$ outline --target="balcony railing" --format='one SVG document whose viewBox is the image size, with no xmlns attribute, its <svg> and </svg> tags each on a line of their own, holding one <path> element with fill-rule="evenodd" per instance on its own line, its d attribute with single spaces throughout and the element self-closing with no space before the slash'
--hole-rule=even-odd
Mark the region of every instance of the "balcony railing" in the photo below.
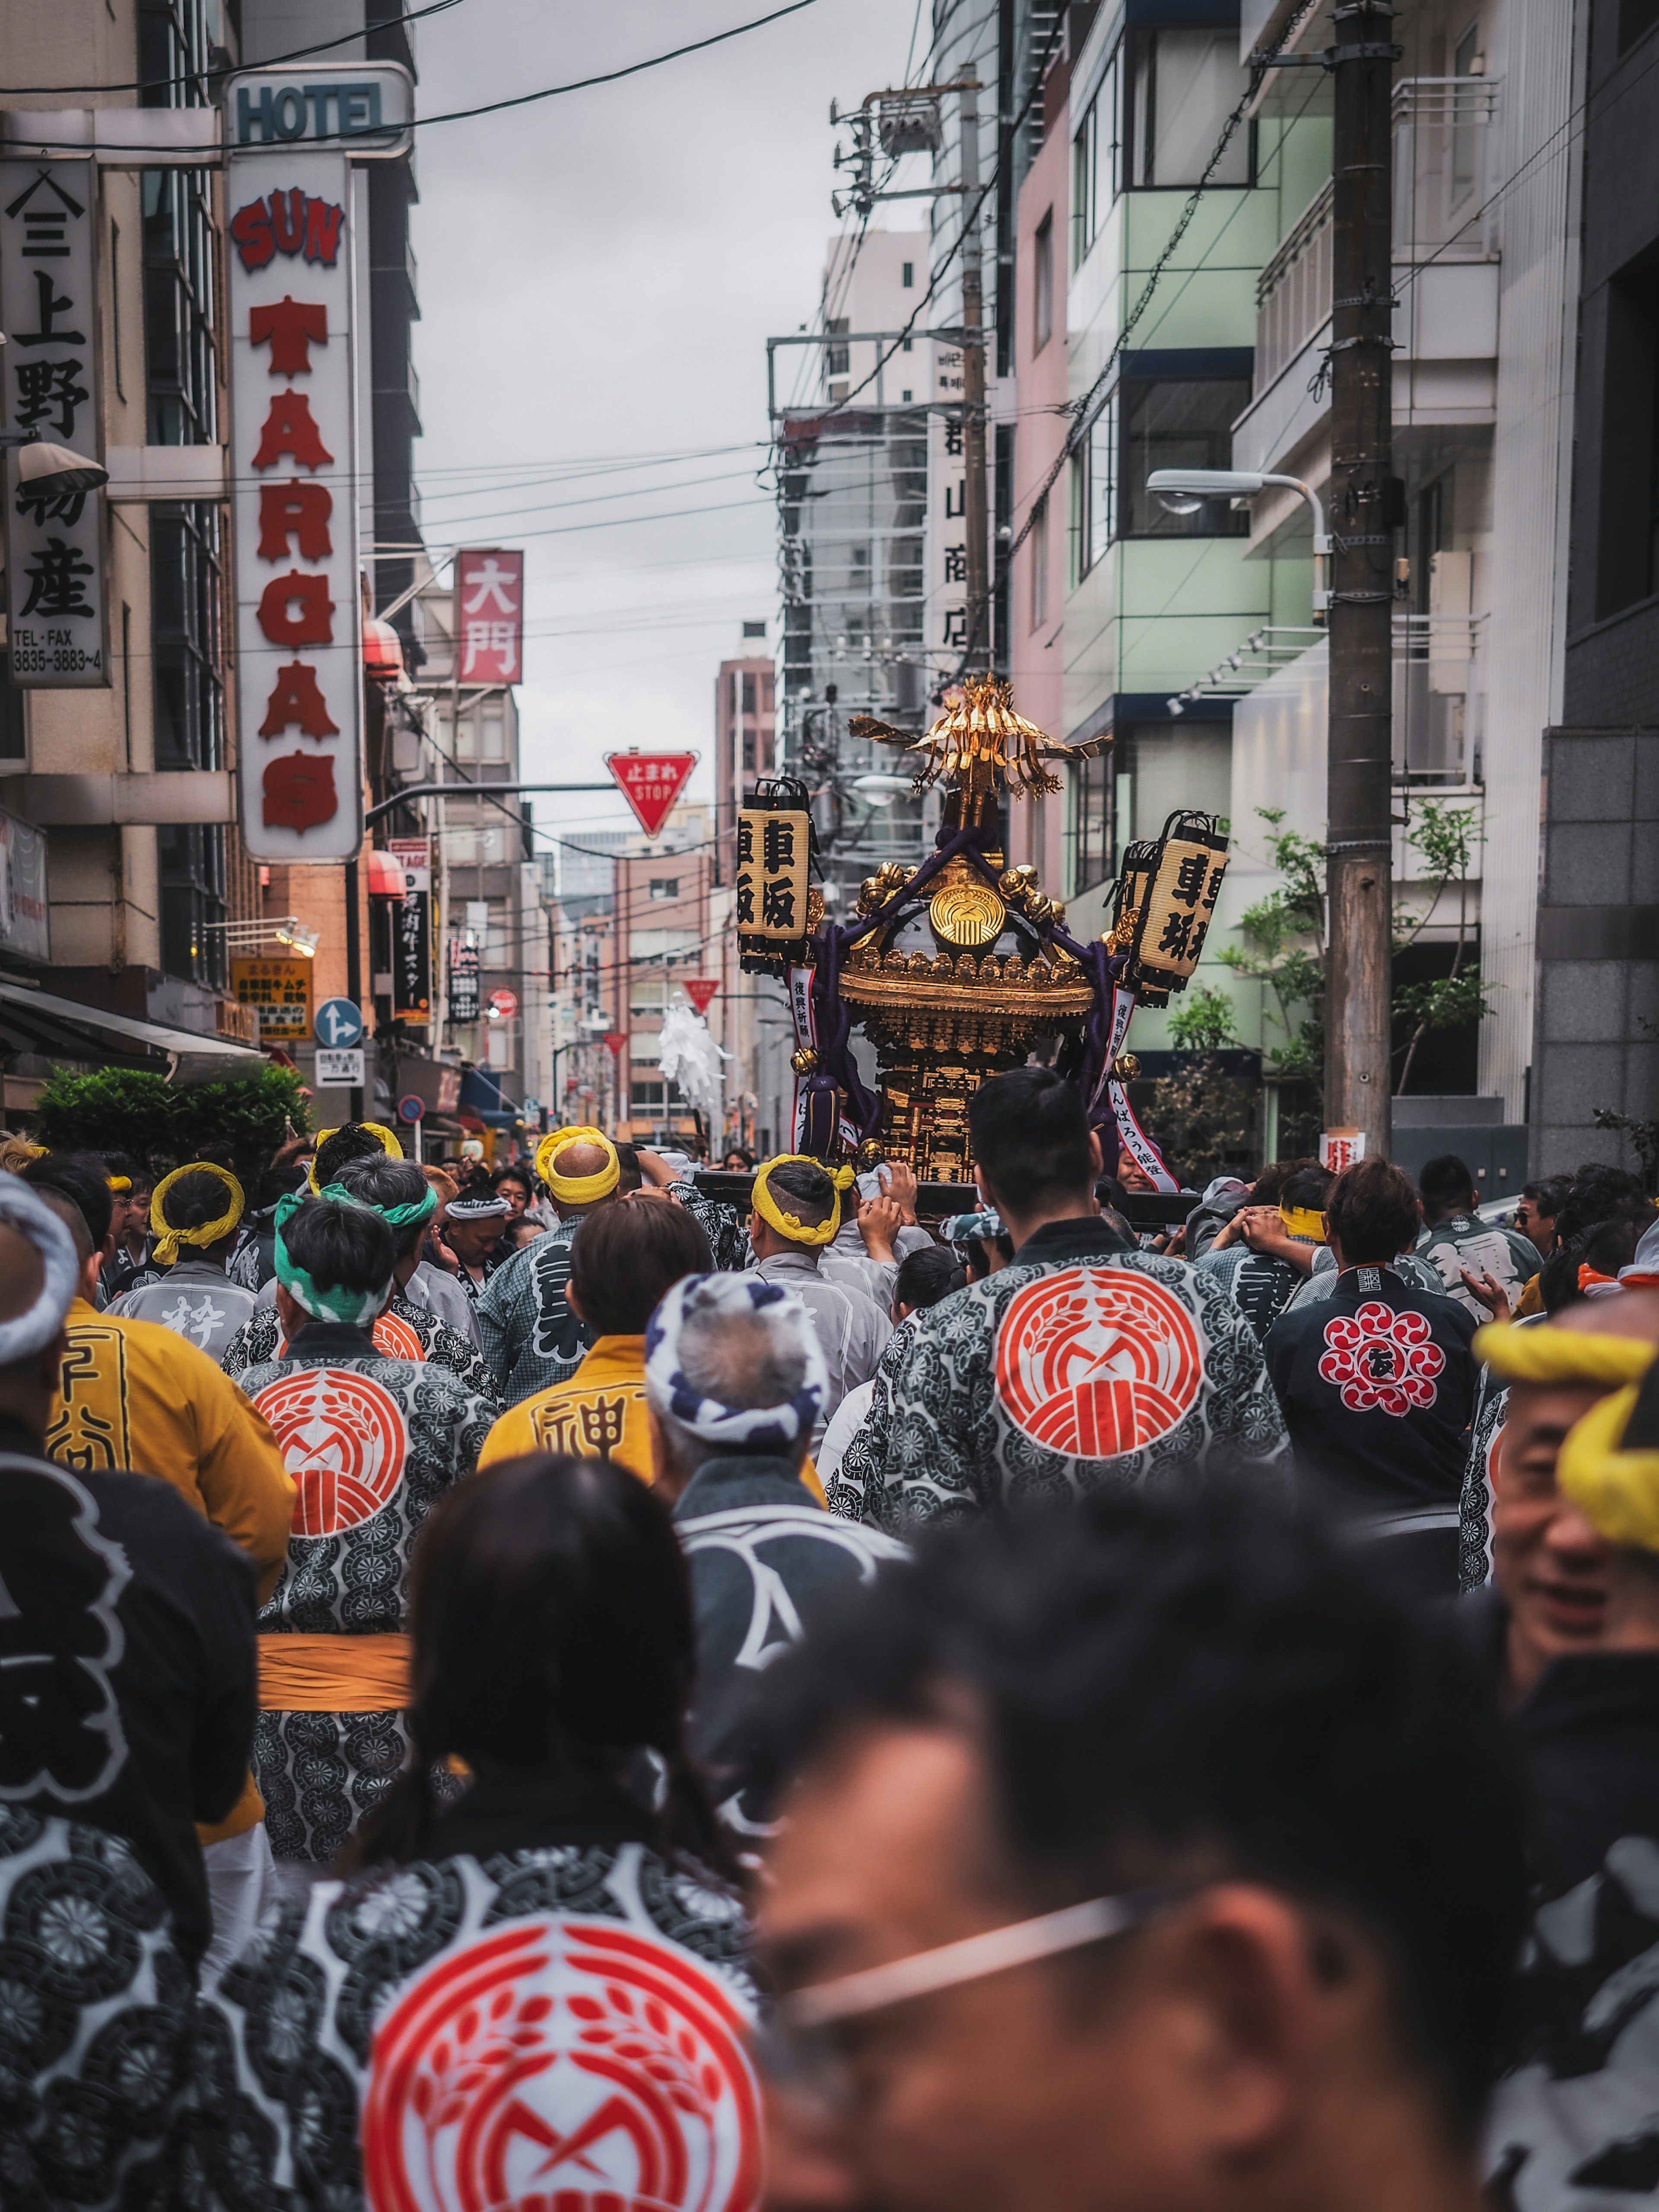
<svg viewBox="0 0 1659 2212">
<path fill-rule="evenodd" d="M 1404 79 L 1393 92 L 1394 263 L 1404 268 L 1434 261 L 1492 259 L 1498 252 L 1496 216 L 1487 204 L 1498 82 L 1474 77 Z M 1331 313 L 1333 186 L 1328 179 L 1264 267 L 1258 280 L 1255 390 L 1260 395 L 1328 320 Z"/>
</svg>

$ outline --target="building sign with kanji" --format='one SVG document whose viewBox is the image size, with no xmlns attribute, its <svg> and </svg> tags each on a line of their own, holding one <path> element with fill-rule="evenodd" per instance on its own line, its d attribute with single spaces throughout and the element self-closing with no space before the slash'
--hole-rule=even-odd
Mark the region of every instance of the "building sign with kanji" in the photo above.
<svg viewBox="0 0 1659 2212">
<path fill-rule="evenodd" d="M 448 947 L 448 1016 L 452 1024 L 469 1024 L 480 1019 L 479 961 L 477 946 L 453 938 Z"/>
<path fill-rule="evenodd" d="M 462 685 L 511 685 L 523 681 L 523 552 L 493 550 L 463 550 L 456 555 L 459 680 Z"/>
<path fill-rule="evenodd" d="M 0 357 L 5 427 L 70 449 L 90 460 L 100 459 L 94 347 L 97 306 L 94 264 L 96 179 L 89 161 L 0 161 L 0 317 L 8 341 Z M 16 450 L 5 455 L 4 482 L 9 657 L 13 684 L 27 688 L 106 687 L 110 681 L 106 601 L 102 494 L 23 483 Z"/>
<path fill-rule="evenodd" d="M 647 835 L 653 839 L 659 834 L 673 806 L 688 782 L 700 757 L 695 752 L 647 753 L 631 749 L 628 752 L 605 755 L 605 763 Z"/>
<path fill-rule="evenodd" d="M 253 1007 L 258 1014 L 260 1045 L 309 1041 L 312 1032 L 311 994 L 313 963 L 307 959 L 235 957 L 230 963 L 232 988 L 237 1004 Z"/>
<path fill-rule="evenodd" d="M 337 861 L 356 856 L 361 842 L 362 773 L 350 174 L 344 154 L 298 146 L 291 152 L 239 153 L 228 168 L 227 252 L 242 830 L 247 852 L 259 860 Z"/>
<path fill-rule="evenodd" d="M 390 853 L 401 864 L 404 888 L 402 900 L 390 910 L 393 1018 L 417 1026 L 430 1024 L 433 981 L 433 932 L 430 840 L 420 837 L 390 841 Z"/>
</svg>

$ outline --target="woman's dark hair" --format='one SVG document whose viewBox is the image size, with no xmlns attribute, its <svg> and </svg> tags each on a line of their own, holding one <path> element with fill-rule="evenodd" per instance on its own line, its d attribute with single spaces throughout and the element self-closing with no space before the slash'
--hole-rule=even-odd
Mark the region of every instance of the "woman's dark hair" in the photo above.
<svg viewBox="0 0 1659 2212">
<path fill-rule="evenodd" d="M 364 1293 L 383 1288 L 392 1273 L 398 1257 L 392 1233 L 378 1214 L 363 1206 L 313 1198 L 286 1222 L 281 1239 L 290 1260 L 324 1290 L 339 1288 Z"/>
<path fill-rule="evenodd" d="M 909 1253 L 899 1265 L 894 1284 L 893 1303 L 915 1309 L 928 1309 L 967 1285 L 968 1274 L 953 1247 L 933 1244 Z"/>
<path fill-rule="evenodd" d="M 1339 1176 L 1330 1188 L 1325 1204 L 1328 1235 L 1340 1245 L 1340 1257 L 1346 1267 L 1361 1264 L 1386 1265 L 1413 1243 L 1421 1224 L 1416 1193 L 1409 1176 L 1385 1158 L 1376 1158 L 1359 1160 Z"/>
<path fill-rule="evenodd" d="M 351 1160 L 386 1157 L 381 1140 L 360 1123 L 349 1122 L 331 1132 L 315 1153 L 315 1178 L 319 1188 L 337 1179 L 341 1170 Z"/>
<path fill-rule="evenodd" d="M 587 1323 L 597 1335 L 642 1335 L 653 1311 L 672 1285 L 689 1275 L 712 1272 L 714 1262 L 707 1236 L 696 1220 L 675 1203 L 657 1199 L 630 1198 L 598 1208 L 582 1219 L 570 1246 L 570 1279 Z"/>
<path fill-rule="evenodd" d="M 619 1143 L 616 1146 L 620 1173 L 616 1192 L 617 1197 L 630 1195 L 642 1186 L 644 1179 L 638 1156 L 638 1149 L 631 1143 Z"/>
<path fill-rule="evenodd" d="M 374 1208 L 393 1207 L 421 1202 L 428 1188 L 419 1164 L 409 1160 L 396 1160 L 379 1154 L 352 1159 L 339 1170 L 338 1181 L 355 1197 Z M 431 1216 L 427 1222 L 391 1231 L 398 1260 L 405 1259 L 423 1240 Z"/>
<path fill-rule="evenodd" d="M 1297 1164 L 1284 1180 L 1277 1203 L 1288 1209 L 1325 1210 L 1335 1177 L 1330 1171 L 1315 1162 Z"/>
<path fill-rule="evenodd" d="M 203 1169 L 185 1176 L 167 1191 L 161 1210 L 167 1226 L 181 1230 L 194 1230 L 222 1217 L 230 1204 L 230 1194 L 222 1177 Z M 238 1232 L 234 1227 L 218 1241 L 223 1243 Z"/>
<path fill-rule="evenodd" d="M 410 1621 L 414 1646 L 410 1767 L 359 1836 L 356 1863 L 418 1856 L 436 1809 L 429 1783 L 434 1765 L 453 1756 L 471 1765 L 603 1777 L 636 1791 L 643 1753 L 655 1753 L 669 1784 L 659 1813 L 665 1846 L 689 1850 L 723 1872 L 730 1863 L 713 1814 L 684 1750 L 684 1720 L 695 1680 L 695 1629 L 687 1570 L 668 1515 L 649 1488 L 609 1461 L 532 1454 L 497 1463 L 446 1492 L 426 1518 L 412 1559 Z"/>
<path fill-rule="evenodd" d="M 756 1164 L 756 1156 L 745 1148 L 739 1146 L 729 1146 L 723 1156 L 723 1162 L 729 1163 L 735 1158 L 740 1164 L 740 1169 L 730 1171 L 752 1171 Z"/>
<path fill-rule="evenodd" d="M 1565 1201 L 1556 1217 L 1556 1234 L 1563 1243 L 1580 1236 L 1603 1222 L 1618 1218 L 1637 1224 L 1639 1231 L 1656 1219 L 1654 1202 L 1643 1189 L 1639 1178 L 1632 1173 L 1596 1162 L 1581 1166 L 1571 1179 Z"/>
<path fill-rule="evenodd" d="M 1540 1277 L 1540 1296 L 1547 1314 L 1553 1314 L 1586 1295 L 1579 1283 L 1579 1268 L 1585 1266 L 1603 1275 L 1614 1276 L 1632 1260 L 1638 1235 L 1638 1226 L 1626 1219 L 1614 1218 L 1593 1224 L 1559 1244 L 1543 1262 Z"/>
<path fill-rule="evenodd" d="M 30 1163 L 21 1170 L 21 1180 L 38 1189 L 56 1191 L 80 1209 L 94 1249 L 101 1250 L 110 1235 L 113 1208 L 104 1160 L 89 1153 L 52 1152 Z"/>
</svg>

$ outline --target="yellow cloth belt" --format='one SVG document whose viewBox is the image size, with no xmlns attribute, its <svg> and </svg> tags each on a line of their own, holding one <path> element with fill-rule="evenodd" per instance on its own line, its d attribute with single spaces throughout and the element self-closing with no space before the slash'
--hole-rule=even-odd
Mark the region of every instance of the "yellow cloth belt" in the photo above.
<svg viewBox="0 0 1659 2212">
<path fill-rule="evenodd" d="M 830 1244 L 838 1232 L 842 1218 L 842 1195 L 854 1182 L 854 1171 L 849 1165 L 826 1171 L 834 1187 L 831 1212 L 823 1224 L 805 1225 L 797 1213 L 783 1210 L 770 1191 L 769 1179 L 773 1170 L 782 1164 L 799 1163 L 822 1168 L 823 1163 L 805 1155 L 779 1155 L 763 1164 L 755 1174 L 750 1200 L 756 1212 L 779 1234 L 793 1243 L 811 1248 Z"/>
<path fill-rule="evenodd" d="M 1473 1340 L 1474 1353 L 1504 1381 L 1532 1384 L 1592 1386 L 1611 1390 L 1638 1381 L 1654 1360 L 1659 1347 L 1636 1338 L 1589 1334 L 1548 1324 L 1522 1328 L 1511 1323 L 1491 1322 L 1478 1329 Z"/>
<path fill-rule="evenodd" d="M 408 1704 L 411 1654 L 410 1638 L 402 1632 L 358 1635 L 279 1632 L 258 1636 L 259 1703 L 263 1711 L 374 1711 L 401 1709 Z"/>
<path fill-rule="evenodd" d="M 1290 1236 L 1311 1240 L 1322 1244 L 1327 1242 L 1326 1216 L 1322 1211 L 1308 1208 L 1288 1208 L 1282 1206 L 1279 1209 L 1283 1224 Z"/>
<path fill-rule="evenodd" d="M 263 1799 L 251 1772 L 246 1778 L 243 1790 L 235 1805 L 222 1821 L 214 1824 L 197 1824 L 198 1840 L 204 1845 L 229 1839 L 246 1832 L 263 1820 L 265 1808 Z"/>
<path fill-rule="evenodd" d="M 537 1146 L 534 1161 L 536 1172 L 556 1200 L 574 1206 L 595 1203 L 615 1189 L 620 1179 L 621 1164 L 614 1144 L 601 1130 L 588 1125 L 568 1125 L 544 1138 Z M 601 1149 L 606 1156 L 605 1167 L 588 1176 L 564 1176 L 556 1171 L 553 1164 L 559 1152 L 583 1143 Z"/>
</svg>

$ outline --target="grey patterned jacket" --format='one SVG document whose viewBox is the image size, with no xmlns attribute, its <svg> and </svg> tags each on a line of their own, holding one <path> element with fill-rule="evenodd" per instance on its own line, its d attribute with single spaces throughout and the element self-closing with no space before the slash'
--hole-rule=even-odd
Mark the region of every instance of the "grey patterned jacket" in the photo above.
<svg viewBox="0 0 1659 2212">
<path fill-rule="evenodd" d="M 1127 1249 L 1097 1215 L 1046 1224 L 1028 1239 L 1011 1267 L 945 1299 L 896 1336 L 880 1366 L 870 1415 L 843 1460 L 828 1494 L 831 1510 L 902 1535 L 922 1522 L 1079 1493 L 1108 1485 L 1139 1487 L 1188 1464 L 1234 1467 L 1286 1495 L 1291 1477 L 1288 1437 L 1253 1330 L 1217 1282 L 1181 1261 Z"/>
</svg>

